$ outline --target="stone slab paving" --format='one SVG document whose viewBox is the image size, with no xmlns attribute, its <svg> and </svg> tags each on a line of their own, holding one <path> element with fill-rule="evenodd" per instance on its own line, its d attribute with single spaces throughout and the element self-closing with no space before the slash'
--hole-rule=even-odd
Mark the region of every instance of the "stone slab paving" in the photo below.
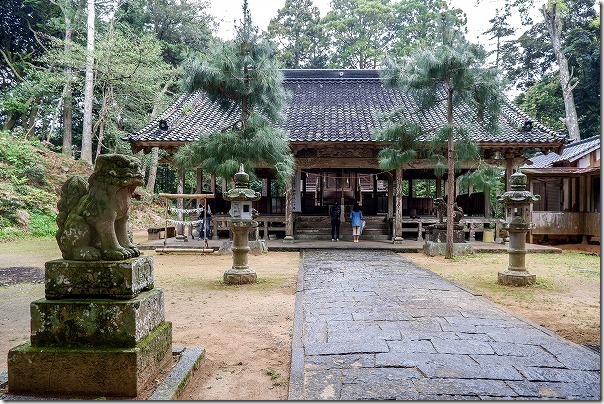
<svg viewBox="0 0 604 404">
<path fill-rule="evenodd" d="M 407 400 L 482 399 L 486 400 L 549 399 L 600 400 L 600 356 L 591 350 L 568 341 L 529 321 L 513 315 L 499 306 L 407 261 L 392 251 L 363 250 L 355 251 L 305 250 L 302 254 L 296 301 L 289 400 L 333 400 L 390 399 Z"/>
</svg>

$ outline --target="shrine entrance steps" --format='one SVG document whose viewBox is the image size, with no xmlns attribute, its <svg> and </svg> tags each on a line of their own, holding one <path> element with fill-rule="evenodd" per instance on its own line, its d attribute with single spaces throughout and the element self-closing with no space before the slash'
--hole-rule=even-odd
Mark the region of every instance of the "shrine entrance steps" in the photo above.
<svg viewBox="0 0 604 404">
<path fill-rule="evenodd" d="M 329 216 L 298 216 L 295 223 L 295 239 L 304 240 L 331 240 L 331 221 Z M 389 240 L 389 225 L 386 216 L 366 216 L 362 219 L 366 222 L 361 238 L 365 240 Z M 349 219 L 346 217 L 346 221 L 340 224 L 340 240 L 347 241 L 352 240 L 352 227 Z"/>
</svg>

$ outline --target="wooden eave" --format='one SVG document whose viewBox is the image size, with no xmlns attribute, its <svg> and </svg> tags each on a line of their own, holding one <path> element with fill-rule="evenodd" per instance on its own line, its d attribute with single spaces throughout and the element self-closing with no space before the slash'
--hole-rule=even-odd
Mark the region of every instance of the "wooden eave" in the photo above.
<svg viewBox="0 0 604 404">
<path fill-rule="evenodd" d="M 181 147 L 189 143 L 188 142 L 162 141 L 135 141 L 130 143 L 132 152 L 136 153 L 142 150 L 144 154 L 150 153 L 153 147 L 157 147 L 160 149 L 165 150 L 168 154 L 172 155 L 176 153 L 180 147 Z"/>
<path fill-rule="evenodd" d="M 600 174 L 600 167 L 587 167 L 583 168 L 571 167 L 557 167 L 537 168 L 533 169 L 524 167 L 522 170 L 523 173 L 530 177 L 536 178 L 539 177 L 554 177 L 561 178 L 578 177 L 590 174 Z"/>
<path fill-rule="evenodd" d="M 478 143 L 481 154 L 484 158 L 492 158 L 498 152 L 500 153 L 501 157 L 508 158 L 518 157 L 528 151 L 537 149 L 542 151 L 546 155 L 552 152 L 559 154 L 561 154 L 563 149 L 564 149 L 565 143 L 558 141 L 552 142 L 525 142 L 521 143 L 515 142 L 516 143 L 494 142 L 482 142 Z"/>
</svg>

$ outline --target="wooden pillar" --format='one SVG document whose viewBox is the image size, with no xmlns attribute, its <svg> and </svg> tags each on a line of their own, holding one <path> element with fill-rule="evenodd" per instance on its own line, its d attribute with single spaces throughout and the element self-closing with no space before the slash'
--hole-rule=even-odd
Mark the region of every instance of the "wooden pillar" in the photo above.
<svg viewBox="0 0 604 404">
<path fill-rule="evenodd" d="M 321 207 L 325 206 L 324 195 L 324 174 L 325 173 L 321 172 L 319 182 L 320 180 L 320 193 L 319 191 L 320 205 Z"/>
<path fill-rule="evenodd" d="M 267 178 L 267 212 L 271 214 L 273 213 L 272 204 L 272 188 L 271 186 L 272 180 L 271 178 Z"/>
<path fill-rule="evenodd" d="M 354 178 L 355 184 L 355 195 L 358 195 L 358 202 L 360 206 L 363 206 L 363 196 L 361 182 L 360 178 L 356 172 Z"/>
<path fill-rule="evenodd" d="M 582 224 L 582 243 L 587 245 L 587 236 L 585 233 L 585 221 L 587 209 L 587 200 L 588 196 L 587 191 L 587 176 L 583 175 L 578 178 L 579 186 L 579 201 L 580 211 L 583 217 Z"/>
<path fill-rule="evenodd" d="M 403 170 L 401 166 L 396 169 L 395 180 L 395 218 L 393 226 L 393 239 L 396 243 L 397 238 L 402 238 L 402 190 L 403 174 Z"/>
<path fill-rule="evenodd" d="M 578 178 L 579 182 L 579 187 L 580 191 L 579 196 L 579 203 L 580 209 L 579 207 L 580 212 L 586 212 L 587 210 L 587 185 L 586 176 L 581 176 Z"/>
<path fill-rule="evenodd" d="M 388 199 L 387 216 L 388 220 L 394 219 L 393 218 L 393 213 L 394 209 L 393 204 L 394 204 L 393 183 L 393 177 L 392 172 L 388 173 Z"/>
<path fill-rule="evenodd" d="M 586 212 L 593 212 L 594 210 L 593 204 L 592 185 L 592 176 L 588 174 L 586 181 Z"/>
<path fill-rule="evenodd" d="M 373 196 L 373 209 L 375 213 L 376 214 L 377 214 L 379 209 L 378 198 L 378 182 L 377 175 L 372 175 L 373 181 L 373 192 L 372 190 Z"/>
<path fill-rule="evenodd" d="M 179 167 L 177 170 L 178 181 L 177 184 L 177 194 L 183 194 L 184 192 L 185 173 L 183 168 Z M 184 236 L 184 225 L 180 223 L 176 225 L 176 236 Z M 180 210 L 184 209 L 184 198 L 177 198 L 177 208 Z M 180 211 L 177 216 L 178 221 L 184 221 L 184 214 Z"/>
<path fill-rule="evenodd" d="M 300 211 L 304 213 L 308 212 L 307 211 L 306 206 L 306 198 L 307 178 L 308 174 L 306 172 L 302 172 L 301 175 L 302 183 L 301 188 L 301 202 Z"/>
<path fill-rule="evenodd" d="M 441 176 L 437 176 L 436 181 L 436 198 L 442 198 L 442 189 L 441 185 L 442 181 L 442 177 Z"/>
<path fill-rule="evenodd" d="M 341 212 L 340 219 L 341 223 L 344 223 L 346 218 L 345 217 L 345 208 L 344 187 L 344 169 L 341 169 L 340 174 L 341 202 L 340 200 Z M 336 194 L 337 192 L 337 186 L 336 188 Z M 336 180 L 336 185 L 337 183 L 337 178 Z"/>
<path fill-rule="evenodd" d="M 576 178 L 571 178 L 571 211 L 575 212 L 578 211 L 577 196 L 577 183 Z"/>
<path fill-rule="evenodd" d="M 511 190 L 510 185 L 510 178 L 513 172 L 513 160 L 510 158 L 506 158 L 505 181 L 505 192 L 507 192 Z"/>
<path fill-rule="evenodd" d="M 570 178 L 565 178 L 561 181 L 563 181 L 563 211 L 570 211 L 571 207 L 571 185 Z M 547 206 L 544 208 L 547 209 Z"/>
<path fill-rule="evenodd" d="M 490 190 L 488 189 L 484 189 L 484 214 L 485 218 L 489 219 L 491 216 Z"/>
<path fill-rule="evenodd" d="M 533 222 L 533 216 L 534 204 L 530 202 L 529 207 L 529 219 L 532 224 Z M 529 191 L 534 195 L 534 182 L 532 177 L 529 177 L 528 182 L 529 187 Z M 533 242 L 533 235 L 532 226 L 529 227 L 528 238 L 528 242 L 532 244 Z"/>
<path fill-rule="evenodd" d="M 200 167 L 196 168 L 196 191 L 194 191 L 198 194 L 201 194 L 203 189 L 203 171 Z M 195 207 L 197 208 L 202 201 L 201 199 L 197 199 L 197 203 Z"/>
<path fill-rule="evenodd" d="M 216 176 L 215 174 L 211 174 L 210 192 L 211 193 L 215 195 L 216 193 Z"/>
<path fill-rule="evenodd" d="M 285 234 L 284 242 L 294 243 L 293 207 L 293 187 L 294 189 L 293 183 L 296 179 L 295 175 L 286 182 L 285 206 Z"/>
</svg>

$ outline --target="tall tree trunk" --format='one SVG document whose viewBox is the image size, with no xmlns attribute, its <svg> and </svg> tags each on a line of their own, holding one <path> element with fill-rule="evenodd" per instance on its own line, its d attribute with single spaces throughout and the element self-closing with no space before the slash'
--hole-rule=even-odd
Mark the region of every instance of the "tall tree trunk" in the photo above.
<svg viewBox="0 0 604 404">
<path fill-rule="evenodd" d="M 245 132 L 247 121 L 249 116 L 248 103 L 248 97 L 243 95 L 242 100 L 242 109 L 241 118 L 242 132 Z M 248 88 L 249 90 L 249 69 L 246 63 L 244 66 L 244 84 L 247 90 Z"/>
<path fill-rule="evenodd" d="M 156 180 L 158 164 L 159 148 L 157 147 L 153 147 L 151 153 L 151 159 L 148 179 L 146 187 L 147 190 L 152 193 L 154 190 Z"/>
<path fill-rule="evenodd" d="M 72 157 L 72 140 L 73 104 L 71 82 L 65 84 L 63 95 L 63 114 L 62 118 L 63 122 L 63 130 L 62 153 L 67 156 Z M 71 76 L 71 69 L 69 69 L 69 73 Z M 66 75 L 68 74 L 66 71 Z"/>
<path fill-rule="evenodd" d="M 25 138 L 29 138 L 35 134 L 35 126 L 36 118 L 38 114 L 40 102 L 40 100 L 37 96 L 34 100 L 30 109 L 29 114 L 26 121 L 24 126 L 25 134 Z"/>
<path fill-rule="evenodd" d="M 450 127 L 449 132 L 447 148 L 447 187 L 448 191 L 447 202 L 447 223 L 446 234 L 445 257 L 447 259 L 453 258 L 454 215 L 455 189 L 454 164 L 454 157 L 453 122 L 453 92 L 447 79 L 445 85 L 447 93 L 447 122 Z"/>
<path fill-rule="evenodd" d="M 20 117 L 21 126 L 26 139 L 29 135 L 29 122 L 32 111 L 35 109 L 36 97 L 31 97 L 25 103 L 26 107 Z"/>
<path fill-rule="evenodd" d="M 137 158 L 138 158 L 141 163 L 141 171 L 144 177 L 147 177 L 147 172 L 149 168 L 149 159 L 144 159 L 145 155 L 143 151 L 144 150 L 139 150 L 138 152 L 133 155 Z"/>
<path fill-rule="evenodd" d="M 70 66 L 66 66 L 64 70 L 65 82 L 62 95 L 63 109 L 63 117 L 62 115 L 63 125 L 62 154 L 71 157 L 72 155 L 72 128 L 73 110 L 72 89 L 73 73 Z M 64 54 L 67 59 L 71 51 L 73 30 L 69 13 L 65 9 L 64 13 L 65 17 L 64 18 L 66 27 L 65 31 Z"/>
<path fill-rule="evenodd" d="M 563 48 L 561 39 L 562 33 L 562 23 L 556 11 L 557 2 L 552 2 L 542 7 L 541 11 L 544 17 L 546 26 L 550 37 L 554 53 L 558 61 L 561 87 L 563 95 L 566 116 L 563 121 L 565 124 L 571 140 L 580 140 L 580 134 L 578 124 L 578 119 L 573 95 L 573 91 L 578 82 L 573 82 L 573 78 L 569 70 L 567 59 L 563 52 Z"/>
<path fill-rule="evenodd" d="M 3 131 L 7 131 L 12 129 L 14 126 L 18 118 L 17 114 L 11 112 L 7 114 L 7 117 L 3 124 L 2 129 Z"/>
<path fill-rule="evenodd" d="M 105 122 L 106 118 L 108 101 L 112 96 L 112 89 L 110 88 L 106 90 L 104 87 L 103 92 L 103 96 L 102 105 L 99 114 L 98 120 L 95 124 L 92 131 L 93 136 L 98 130 L 97 145 L 97 149 L 95 155 L 95 160 L 101 153 L 103 145 L 104 135 Z"/>
<path fill-rule="evenodd" d="M 102 120 L 99 126 L 98 142 L 96 151 L 95 156 L 95 161 L 101 153 L 102 149 L 102 144 L 104 136 L 105 121 L 103 120 Z"/>
<path fill-rule="evenodd" d="M 58 101 L 57 105 L 52 115 L 52 116 L 48 130 L 46 133 L 46 141 L 49 142 L 51 141 L 52 135 L 58 125 L 59 117 L 60 114 L 63 106 L 63 98 L 61 97 Z"/>
<path fill-rule="evenodd" d="M 94 0 L 87 0 L 87 46 L 86 69 L 85 80 L 84 103 L 83 131 L 82 136 L 81 159 L 92 164 L 92 113 L 93 101 L 94 79 L 93 73 L 94 63 L 95 15 L 95 5 Z"/>
</svg>

